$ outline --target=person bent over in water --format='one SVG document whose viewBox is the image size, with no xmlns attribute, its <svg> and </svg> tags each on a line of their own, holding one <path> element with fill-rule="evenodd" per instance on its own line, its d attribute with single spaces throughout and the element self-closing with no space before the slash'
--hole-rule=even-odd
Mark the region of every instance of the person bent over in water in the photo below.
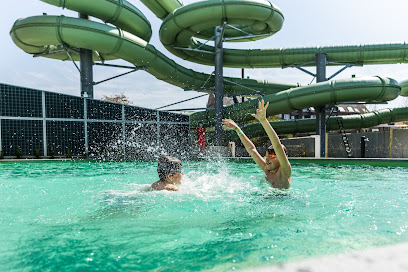
<svg viewBox="0 0 408 272">
<path fill-rule="evenodd" d="M 183 171 L 182 164 L 180 160 L 174 157 L 168 156 L 161 156 L 158 165 L 157 170 L 159 177 L 159 181 L 154 182 L 151 186 L 152 189 L 157 190 L 162 190 L 177 191 L 180 189 L 174 184 L 181 184 L 181 179 L 183 175 Z"/>
<path fill-rule="evenodd" d="M 269 105 L 269 101 L 265 106 L 263 100 L 258 103 L 258 108 L 253 116 L 260 122 L 268 136 L 272 144 L 268 149 L 264 159 L 257 151 L 255 146 L 234 121 L 230 119 L 223 119 L 223 126 L 227 129 L 232 129 L 236 131 L 240 139 L 248 152 L 260 168 L 264 171 L 266 180 L 275 188 L 288 189 L 291 184 L 291 177 L 292 169 L 287 156 L 285 147 L 281 143 L 276 133 L 266 118 L 266 110 Z"/>
</svg>

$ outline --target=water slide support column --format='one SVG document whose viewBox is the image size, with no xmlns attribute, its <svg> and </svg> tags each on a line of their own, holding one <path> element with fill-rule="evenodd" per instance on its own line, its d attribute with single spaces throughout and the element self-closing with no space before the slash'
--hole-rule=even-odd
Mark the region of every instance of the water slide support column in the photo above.
<svg viewBox="0 0 408 272">
<path fill-rule="evenodd" d="M 222 124 L 223 112 L 224 83 L 223 82 L 223 44 L 222 40 L 223 32 L 223 27 L 218 25 L 215 29 L 215 55 L 214 59 L 215 63 L 215 146 L 224 146 L 224 136 Z"/>
<path fill-rule="evenodd" d="M 81 80 L 81 97 L 84 97 L 93 98 L 93 70 L 92 50 L 84 49 L 80 48 L 80 66 L 81 74 L 80 72 Z M 79 18 L 85 19 L 89 19 L 88 15 L 83 14 L 79 13 Z"/>
<path fill-rule="evenodd" d="M 326 139 L 325 134 L 326 136 L 326 106 L 318 106 L 320 107 L 315 107 L 316 111 L 316 135 L 320 135 L 320 155 L 323 159 L 326 154 L 326 142 L 325 144 Z M 326 75 L 327 55 L 324 53 L 317 53 L 316 56 L 316 83 L 327 81 Z"/>
</svg>

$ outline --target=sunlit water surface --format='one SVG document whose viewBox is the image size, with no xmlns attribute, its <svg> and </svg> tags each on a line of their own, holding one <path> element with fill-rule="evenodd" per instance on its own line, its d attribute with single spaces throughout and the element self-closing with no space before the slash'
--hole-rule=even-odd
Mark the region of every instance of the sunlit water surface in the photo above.
<svg viewBox="0 0 408 272">
<path fill-rule="evenodd" d="M 202 161 L 198 162 L 184 162 L 185 172 L 179 192 L 149 191 L 149 185 L 158 179 L 155 162 L 104 162 L 0 163 L 0 271 L 228 271 L 280 263 L 288 261 L 391 244 L 408 240 L 407 230 L 408 226 L 408 168 L 387 168 L 336 166 L 332 167 L 293 165 L 292 187 L 285 191 L 276 190 L 264 182 L 262 172 L 252 163 L 214 162 Z"/>
</svg>

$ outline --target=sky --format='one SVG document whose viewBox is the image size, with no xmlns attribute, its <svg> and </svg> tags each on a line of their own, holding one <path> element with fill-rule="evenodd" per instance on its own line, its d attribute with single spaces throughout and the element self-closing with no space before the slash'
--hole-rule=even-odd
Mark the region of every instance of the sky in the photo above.
<svg viewBox="0 0 408 272">
<path fill-rule="evenodd" d="M 278 6 L 284 15 L 285 19 L 282 29 L 276 34 L 260 41 L 244 43 L 225 43 L 224 48 L 246 48 L 250 49 L 267 48 L 280 48 L 337 45 L 351 45 L 377 43 L 408 42 L 406 15 L 408 8 L 408 0 L 346 0 L 338 1 L 316 0 L 273 0 L 272 3 Z M 1 1 L 0 7 L 3 12 L 0 21 L 0 82 L 30 88 L 80 96 L 80 75 L 73 63 L 38 57 L 34 58 L 17 47 L 10 38 L 9 32 L 16 19 L 47 13 L 49 15 L 62 15 L 76 17 L 78 13 L 56 7 L 37 0 Z M 94 86 L 94 98 L 99 99 L 105 96 L 124 94 L 137 106 L 155 108 L 204 94 L 192 91 L 187 92 L 178 87 L 166 83 L 143 71 L 138 71 L 128 75 Z M 372 65 L 348 68 L 334 79 L 366 76 L 382 76 L 394 78 L 398 81 L 408 79 L 408 64 L 395 64 L 391 65 Z M 245 77 L 278 82 L 308 84 L 312 81 L 312 77 L 294 68 L 281 69 L 277 68 L 267 69 L 245 69 Z M 215 68 L 182 60 L 168 52 L 161 44 L 158 37 L 161 21 L 138 0 L 127 0 L 140 9 L 152 24 L 153 36 L 150 43 L 163 53 L 183 66 L 200 72 L 211 73 Z M 123 69 L 94 66 L 94 81 L 100 81 L 127 71 Z M 195 108 L 205 107 L 208 96 L 204 96 L 166 109 Z M 385 105 L 370 106 L 371 109 L 408 106 L 408 98 L 399 97 Z M 241 69 L 224 68 L 224 76 L 241 77 Z M 128 62 L 121 60 L 114 60 L 106 63 L 130 66 Z M 327 77 L 333 74 L 342 67 L 328 67 Z M 307 69 L 315 73 L 315 68 L 311 67 Z M 195 2 L 188 0 L 184 4 Z"/>
</svg>

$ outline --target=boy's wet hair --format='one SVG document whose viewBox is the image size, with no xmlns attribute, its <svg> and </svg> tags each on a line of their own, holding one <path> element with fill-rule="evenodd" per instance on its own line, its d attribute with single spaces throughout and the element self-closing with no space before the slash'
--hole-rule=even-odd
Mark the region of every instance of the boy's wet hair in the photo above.
<svg viewBox="0 0 408 272">
<path fill-rule="evenodd" d="M 273 146 L 274 145 L 270 145 L 267 149 L 268 154 L 272 154 L 270 153 L 276 154 L 274 149 Z M 286 155 L 288 155 L 286 147 L 282 144 L 281 145 Z"/>
<path fill-rule="evenodd" d="M 169 176 L 179 172 L 179 171 L 182 167 L 182 163 L 181 162 L 178 158 L 170 156 L 161 156 L 159 160 L 157 170 L 159 177 L 160 180 L 163 181 Z"/>
</svg>

